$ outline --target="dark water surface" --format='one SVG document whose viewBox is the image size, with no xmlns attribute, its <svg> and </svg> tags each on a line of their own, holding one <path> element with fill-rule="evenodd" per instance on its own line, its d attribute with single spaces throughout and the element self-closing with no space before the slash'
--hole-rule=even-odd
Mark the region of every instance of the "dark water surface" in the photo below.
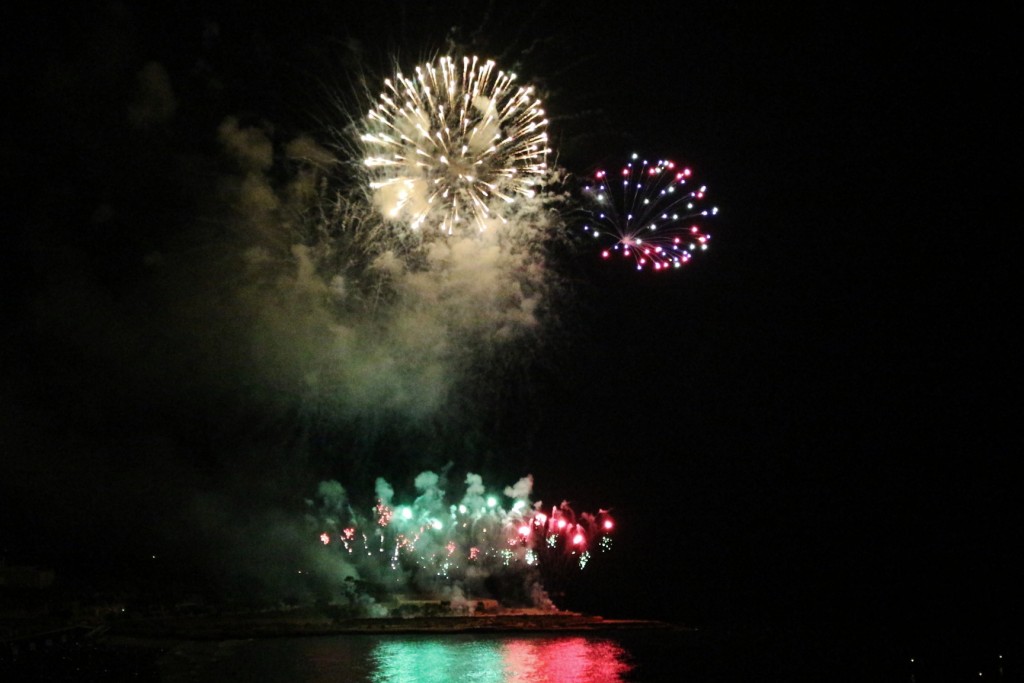
<svg viewBox="0 0 1024 683">
<path fill-rule="evenodd" d="M 914 664 L 906 652 L 871 640 L 820 638 L 806 632 L 769 631 L 707 634 L 697 632 L 655 629 L 579 634 L 529 633 L 434 635 L 334 636 L 178 644 L 160 657 L 161 681 L 264 681 L 386 683 L 442 683 L 466 681 L 484 683 L 583 683 L 713 681 L 892 681 L 921 683 L 950 680 L 1014 680 L 1009 661 L 995 659 L 996 652 L 976 651 L 964 660 L 935 651 L 917 653 Z"/>
<path fill-rule="evenodd" d="M 589 683 L 695 681 L 894 681 L 918 683 L 973 680 L 1020 681 L 1020 648 L 985 638 L 969 645 L 960 639 L 908 647 L 868 635 L 841 637 L 824 629 L 791 631 L 776 628 L 713 633 L 658 629 L 577 634 L 555 633 L 339 635 L 203 641 L 114 638 L 87 646 L 27 654 L 19 659 L 0 661 L 0 681 L 151 681 L 182 682 L 401 683 Z"/>
<path fill-rule="evenodd" d="M 588 635 L 458 635 L 330 636 L 179 644 L 162 658 L 162 671 L 166 680 L 217 681 L 296 681 L 319 683 L 343 681 L 382 683 L 446 683 L 452 681 L 470 681 L 482 683 L 559 683 L 580 682 L 609 683 L 638 679 L 629 675 L 639 667 L 634 655 L 617 638 Z"/>
</svg>

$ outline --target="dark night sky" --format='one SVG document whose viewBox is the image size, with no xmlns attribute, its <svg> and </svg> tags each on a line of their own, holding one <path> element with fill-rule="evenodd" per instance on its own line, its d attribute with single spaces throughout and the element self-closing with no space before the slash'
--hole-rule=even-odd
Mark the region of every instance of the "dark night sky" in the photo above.
<svg viewBox="0 0 1024 683">
<path fill-rule="evenodd" d="M 16 12 L 4 25 L 3 76 L 15 116 L 4 128 L 4 298 L 0 560 L 81 568 L 187 544 L 186 491 L 209 501 L 246 495 L 280 506 L 309 494 L 301 487 L 340 468 L 373 477 L 377 462 L 395 478 L 455 460 L 454 469 L 483 468 L 505 484 L 530 471 L 540 498 L 568 497 L 584 507 L 612 506 L 621 521 L 617 550 L 578 585 L 573 599 L 591 611 L 714 620 L 881 623 L 901 634 L 955 621 L 961 630 L 1006 633 L 1020 606 L 1006 597 L 1016 582 L 1021 519 L 1013 460 L 1019 452 L 1017 293 L 1007 168 L 1018 136 L 1010 124 L 1015 16 L 984 16 L 968 9 L 884 12 L 842 2 L 807 14 L 756 3 L 743 7 L 648 2 L 644 11 L 595 9 L 593 3 L 408 3 L 304 3 L 304 9 L 225 3 L 98 3 L 99 9 Z M 586 254 L 566 266 L 577 284 L 557 341 L 529 361 L 463 443 L 457 437 L 469 418 L 433 421 L 435 442 L 416 456 L 401 435 L 353 436 L 353 426 L 300 418 L 288 400 L 268 400 L 238 378 L 181 379 L 191 355 L 171 359 L 155 324 L 194 320 L 182 309 L 165 317 L 147 307 L 177 302 L 151 293 L 143 260 L 148 253 L 191 253 L 194 226 L 221 210 L 210 187 L 230 171 L 217 155 L 217 128 L 227 116 L 267 127 L 276 142 L 305 133 L 321 140 L 332 108 L 327 92 L 348 89 L 363 72 L 382 73 L 394 53 L 407 65 L 445 46 L 446 35 L 504 61 L 543 89 L 559 163 L 578 174 L 633 150 L 682 159 L 699 170 L 723 211 L 712 227 L 715 247 L 682 272 L 658 278 L 591 266 Z M 154 61 L 164 66 L 177 104 L 173 114 L 148 128 L 128 123 L 143 66 Z"/>
</svg>

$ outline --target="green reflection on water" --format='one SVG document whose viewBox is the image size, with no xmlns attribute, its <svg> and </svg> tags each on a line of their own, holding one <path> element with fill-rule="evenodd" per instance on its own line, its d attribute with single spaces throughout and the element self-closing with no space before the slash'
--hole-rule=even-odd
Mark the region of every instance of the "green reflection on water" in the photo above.
<svg viewBox="0 0 1024 683">
<path fill-rule="evenodd" d="M 380 643 L 372 655 L 378 667 L 373 678 L 374 683 L 446 683 L 452 681 L 471 681 L 483 683 L 500 683 L 505 681 L 503 659 L 499 641 L 455 641 L 439 639 L 417 641 L 405 639 Z"/>
<path fill-rule="evenodd" d="M 375 669 L 372 679 L 375 683 L 446 683 L 454 681 L 467 681 L 484 683 L 617 683 L 623 680 L 622 675 L 631 668 L 626 662 L 626 654 L 618 644 L 608 640 L 579 637 L 495 638 L 461 636 L 436 638 L 383 640 L 375 648 L 373 654 Z"/>
</svg>

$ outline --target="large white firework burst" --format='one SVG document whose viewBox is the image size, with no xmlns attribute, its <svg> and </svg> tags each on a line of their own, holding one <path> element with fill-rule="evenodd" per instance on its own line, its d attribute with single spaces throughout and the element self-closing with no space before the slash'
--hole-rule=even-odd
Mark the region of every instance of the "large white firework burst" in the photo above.
<svg viewBox="0 0 1024 683">
<path fill-rule="evenodd" d="M 415 68 L 415 77 L 406 77 L 400 72 L 385 81 L 385 89 L 364 120 L 361 135 L 365 164 L 377 206 L 388 219 L 415 228 L 436 226 L 448 235 L 457 230 L 483 230 L 495 220 L 505 221 L 503 205 L 511 204 L 519 196 L 533 196 L 547 166 L 547 119 L 532 86 L 517 86 L 515 74 L 497 70 L 494 62 L 466 56 L 460 60 L 445 56 Z"/>
</svg>

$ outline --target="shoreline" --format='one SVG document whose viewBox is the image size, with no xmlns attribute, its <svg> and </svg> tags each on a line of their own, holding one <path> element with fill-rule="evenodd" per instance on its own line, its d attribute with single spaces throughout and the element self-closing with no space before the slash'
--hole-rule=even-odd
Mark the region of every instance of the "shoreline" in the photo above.
<svg viewBox="0 0 1024 683">
<path fill-rule="evenodd" d="M 310 618 L 264 617 L 179 617 L 123 620 L 110 624 L 108 636 L 118 638 L 220 640 L 306 636 L 359 635 L 460 634 L 469 633 L 586 633 L 628 630 L 664 630 L 691 631 L 695 629 L 666 622 L 636 619 L 606 619 L 602 617 L 576 614 L 512 614 L 479 616 L 444 616 L 396 618 L 364 618 L 337 620 Z"/>
</svg>

